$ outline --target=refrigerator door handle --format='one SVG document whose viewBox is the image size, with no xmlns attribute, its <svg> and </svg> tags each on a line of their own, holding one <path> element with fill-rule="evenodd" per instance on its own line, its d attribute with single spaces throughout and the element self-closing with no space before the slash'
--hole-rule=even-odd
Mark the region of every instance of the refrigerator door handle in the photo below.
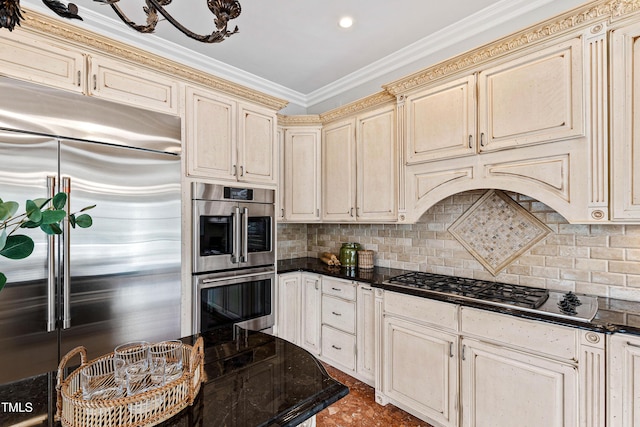
<svg viewBox="0 0 640 427">
<path fill-rule="evenodd" d="M 248 225 L 249 215 L 248 208 L 244 207 L 243 209 L 242 216 L 243 221 L 242 222 L 242 255 L 241 262 L 248 262 Z"/>
<path fill-rule="evenodd" d="M 48 266 L 47 271 L 47 332 L 54 332 L 56 328 L 56 266 L 55 245 L 56 239 L 55 235 L 47 235 L 47 248 L 48 252 L 47 259 Z M 54 198 L 56 187 L 56 176 L 47 176 L 47 198 Z"/>
<path fill-rule="evenodd" d="M 233 211 L 232 217 L 233 227 L 233 247 L 231 261 L 233 263 L 237 263 L 241 262 L 240 233 L 241 235 L 240 224 L 239 225 L 240 217 L 240 208 L 236 206 Z"/>
<path fill-rule="evenodd" d="M 67 329 L 71 326 L 70 303 L 70 231 L 70 226 L 68 218 L 68 214 L 70 211 L 70 205 L 71 179 L 68 177 L 63 177 L 62 180 L 63 191 L 67 194 L 66 210 L 67 214 L 63 221 L 63 326 L 62 324 L 63 329 Z"/>
</svg>

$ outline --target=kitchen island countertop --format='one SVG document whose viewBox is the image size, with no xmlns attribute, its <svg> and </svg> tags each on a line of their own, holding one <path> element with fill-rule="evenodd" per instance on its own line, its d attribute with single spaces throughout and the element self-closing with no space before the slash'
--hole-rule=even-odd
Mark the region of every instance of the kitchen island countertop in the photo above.
<svg viewBox="0 0 640 427">
<path fill-rule="evenodd" d="M 193 405 L 158 426 L 164 427 L 221 426 L 254 427 L 259 426 L 295 426 L 347 395 L 349 391 L 347 387 L 329 376 L 318 360 L 305 350 L 282 339 L 263 333 L 228 327 L 203 333 L 205 359 L 204 363 L 205 381 Z M 60 426 L 52 421 L 55 408 L 55 392 L 56 372 L 44 374 L 0 386 L 0 426 L 5 427 L 15 425 Z M 200 335 L 183 338 L 183 342 L 192 345 Z"/>
</svg>

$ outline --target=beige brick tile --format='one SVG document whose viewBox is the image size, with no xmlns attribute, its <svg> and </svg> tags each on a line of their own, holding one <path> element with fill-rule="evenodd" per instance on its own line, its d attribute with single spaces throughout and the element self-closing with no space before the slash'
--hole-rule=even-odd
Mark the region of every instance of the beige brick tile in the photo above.
<svg viewBox="0 0 640 427">
<path fill-rule="evenodd" d="M 625 262 L 611 261 L 609 264 L 609 272 L 620 273 L 633 274 L 640 275 L 640 262 Z"/>
<path fill-rule="evenodd" d="M 575 291 L 575 282 L 567 280 L 546 279 L 545 288 L 552 290 L 564 292 Z"/>
<path fill-rule="evenodd" d="M 627 300 L 632 301 L 640 301 L 640 289 L 636 288 L 632 288 L 610 287 L 609 290 L 609 295 L 611 298 Z"/>
<path fill-rule="evenodd" d="M 546 282 L 544 278 L 528 276 L 521 276 L 520 280 L 520 284 L 526 286 L 530 286 L 540 288 L 545 288 Z"/>
<path fill-rule="evenodd" d="M 559 268 L 545 267 L 541 267 L 533 266 L 531 269 L 532 276 L 553 279 L 557 279 L 560 277 Z"/>
<path fill-rule="evenodd" d="M 549 256 L 545 258 L 545 266 L 549 267 L 572 268 L 574 267 L 574 260 L 573 258 L 553 256 Z"/>
<path fill-rule="evenodd" d="M 594 259 L 619 260 L 624 260 L 624 249 L 618 248 L 611 248 L 595 247 L 590 249 L 590 257 Z"/>
<path fill-rule="evenodd" d="M 556 245 L 551 245 L 548 244 L 544 245 L 538 245 L 534 247 L 529 252 L 533 255 L 557 256 L 559 247 Z"/>
<path fill-rule="evenodd" d="M 627 278 L 627 286 L 632 287 L 636 287 L 640 288 L 640 275 L 628 275 Z"/>
<path fill-rule="evenodd" d="M 631 235 L 617 236 L 610 236 L 610 247 L 634 248 L 640 248 L 640 235 Z"/>
<path fill-rule="evenodd" d="M 624 274 L 603 272 L 592 272 L 591 277 L 591 281 L 594 283 L 609 285 L 618 286 L 626 286 L 626 275 Z"/>
<path fill-rule="evenodd" d="M 452 257 L 453 258 L 446 258 L 444 261 L 444 265 L 447 266 L 457 268 L 464 268 L 464 260 Z"/>
<path fill-rule="evenodd" d="M 544 239 L 544 243 L 548 245 L 555 245 L 572 246 L 576 244 L 576 240 L 575 235 L 567 234 L 550 234 Z"/>
<path fill-rule="evenodd" d="M 630 235 L 640 235 L 640 225 L 626 225 L 625 228 L 625 234 Z"/>
<path fill-rule="evenodd" d="M 585 294 L 597 296 L 608 297 L 609 295 L 609 286 L 597 284 L 586 282 L 576 282 L 575 287 L 575 292 Z"/>
<path fill-rule="evenodd" d="M 588 236 L 576 236 L 576 245 L 579 246 L 592 247 L 596 247 L 600 246 L 603 247 L 607 246 L 607 235 L 598 236 L 594 236 L 590 235 Z"/>
<path fill-rule="evenodd" d="M 573 246 L 560 246 L 558 255 L 562 257 L 588 258 L 589 254 L 589 247 Z"/>
<path fill-rule="evenodd" d="M 575 269 L 579 270 L 600 271 L 607 271 L 607 265 L 608 261 L 604 260 L 586 259 L 579 258 L 575 260 Z"/>
<path fill-rule="evenodd" d="M 575 235 L 590 235 L 590 225 L 562 224 L 560 224 L 558 228 L 558 234 Z"/>
<path fill-rule="evenodd" d="M 513 284 L 519 284 L 520 280 L 520 276 L 519 275 L 509 274 L 503 272 L 496 276 L 495 279 L 496 281 L 504 283 Z"/>
<path fill-rule="evenodd" d="M 438 266 L 434 269 L 436 274 L 450 275 L 454 275 L 454 272 L 452 267 L 446 267 Z"/>
<path fill-rule="evenodd" d="M 531 266 L 528 266 L 516 264 L 511 264 L 513 265 L 508 266 L 506 270 L 507 274 L 520 275 L 530 275 L 531 273 Z"/>
<path fill-rule="evenodd" d="M 477 270 L 473 270 L 473 279 L 480 280 L 491 281 L 495 281 L 495 277 L 491 274 L 485 270 L 481 271 Z"/>
<path fill-rule="evenodd" d="M 626 256 L 625 260 L 632 261 L 640 261 L 640 249 L 627 249 L 625 250 Z"/>
<path fill-rule="evenodd" d="M 617 234 L 621 235 L 624 234 L 624 225 L 600 224 L 594 224 L 590 226 L 591 235 L 609 235 L 609 236 Z"/>
<path fill-rule="evenodd" d="M 536 255 L 524 255 L 520 257 L 519 257 L 517 261 L 519 265 L 532 266 L 544 266 L 545 257 L 544 256 Z"/>
</svg>

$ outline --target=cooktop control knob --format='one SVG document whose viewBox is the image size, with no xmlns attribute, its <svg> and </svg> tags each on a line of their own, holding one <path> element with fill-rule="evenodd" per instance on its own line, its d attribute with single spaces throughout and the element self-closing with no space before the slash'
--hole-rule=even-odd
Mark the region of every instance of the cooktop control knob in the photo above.
<svg viewBox="0 0 640 427">
<path fill-rule="evenodd" d="M 576 307 L 582 304 L 579 299 L 573 292 L 569 292 L 564 295 L 562 300 L 558 302 L 558 306 L 563 314 L 576 315 L 577 313 Z"/>
<path fill-rule="evenodd" d="M 580 300 L 577 296 L 577 295 L 572 292 L 569 292 L 564 295 L 565 299 L 575 306 L 578 306 L 582 304 Z"/>
</svg>

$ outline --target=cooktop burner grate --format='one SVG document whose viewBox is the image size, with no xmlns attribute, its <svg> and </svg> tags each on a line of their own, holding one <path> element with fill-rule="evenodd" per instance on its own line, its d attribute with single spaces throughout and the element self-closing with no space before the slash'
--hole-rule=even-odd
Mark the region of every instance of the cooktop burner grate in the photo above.
<svg viewBox="0 0 640 427">
<path fill-rule="evenodd" d="M 423 290 L 481 300 L 532 309 L 540 307 L 548 298 L 549 294 L 548 290 L 528 287 L 524 286 L 490 282 L 480 280 L 440 275 L 422 272 L 411 272 L 389 279 L 387 283 L 418 288 Z"/>
</svg>

